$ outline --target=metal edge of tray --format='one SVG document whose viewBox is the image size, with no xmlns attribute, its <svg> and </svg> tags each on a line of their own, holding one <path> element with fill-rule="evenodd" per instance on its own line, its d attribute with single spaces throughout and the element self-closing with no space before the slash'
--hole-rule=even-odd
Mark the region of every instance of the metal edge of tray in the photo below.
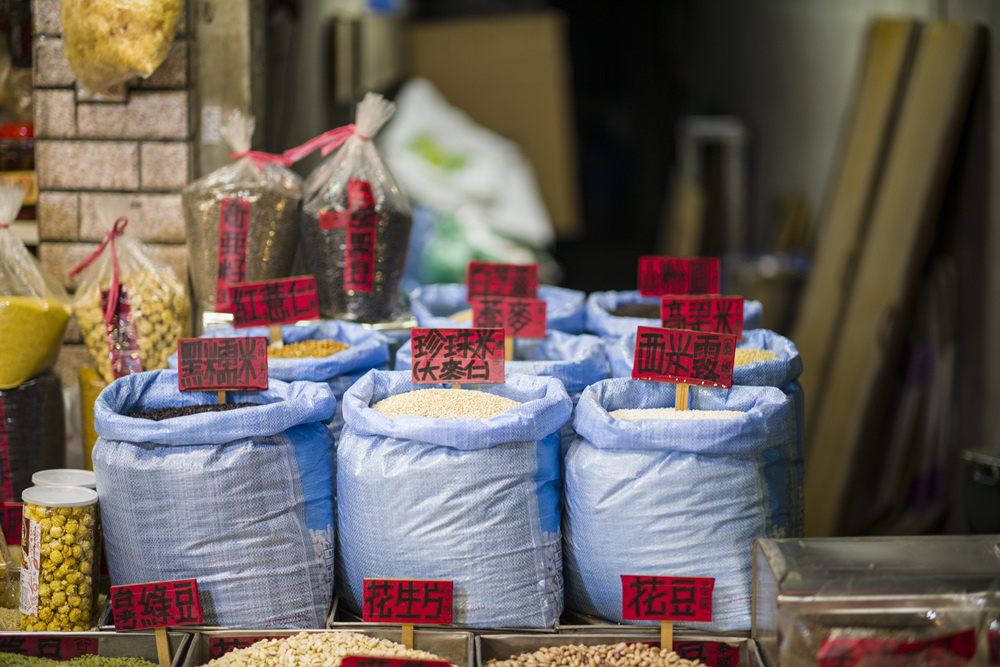
<svg viewBox="0 0 1000 667">
<path fill-rule="evenodd" d="M 364 631 L 369 628 L 384 628 L 399 627 L 388 624 L 376 623 L 365 623 L 360 617 L 344 608 L 339 606 L 339 599 L 334 601 L 334 609 L 328 617 L 326 626 L 328 629 L 357 630 Z M 559 632 L 558 622 L 553 628 L 484 628 L 455 624 L 426 626 L 422 627 L 453 631 L 471 632 L 476 634 L 499 633 L 520 633 L 549 635 Z M 342 620 L 336 620 L 337 616 Z"/>
<path fill-rule="evenodd" d="M 217 637 L 222 638 L 231 637 L 264 639 L 293 636 L 304 632 L 311 634 L 350 631 L 358 632 L 380 639 L 385 639 L 399 643 L 402 639 L 402 629 L 398 626 L 370 626 L 365 628 L 301 629 L 278 630 L 232 629 L 213 631 L 204 631 L 194 634 L 183 664 L 171 667 L 198 667 L 209 661 L 208 646 L 209 639 Z M 414 631 L 414 648 L 433 653 L 460 667 L 475 667 L 475 651 L 474 634 L 466 631 L 429 629 L 417 627 Z"/>
<path fill-rule="evenodd" d="M 507 659 L 512 656 L 527 652 L 532 652 L 544 646 L 562 646 L 574 644 L 595 645 L 624 642 L 632 643 L 659 642 L 660 636 L 660 628 L 649 628 L 649 632 L 637 631 L 633 626 L 619 633 L 593 633 L 575 632 L 544 636 L 533 634 L 512 633 L 508 634 L 484 634 L 476 636 L 476 667 L 481 667 L 491 659 Z M 679 633 L 674 636 L 675 642 L 697 641 L 734 644 L 739 648 L 739 665 L 748 665 L 749 648 L 754 644 L 753 640 L 746 637 L 708 635 L 701 633 Z"/>
<path fill-rule="evenodd" d="M 158 665 L 158 656 L 155 635 L 151 630 L 144 630 L 124 633 L 96 631 L 76 632 L 36 632 L 0 631 L 0 637 L 20 636 L 35 638 L 54 638 L 58 639 L 75 638 L 94 638 L 98 640 L 98 655 L 109 657 L 135 657 L 144 658 L 153 663 Z M 168 639 L 172 656 L 171 667 L 181 667 L 187 658 L 191 643 L 191 634 L 174 629 L 167 632 Z"/>
</svg>

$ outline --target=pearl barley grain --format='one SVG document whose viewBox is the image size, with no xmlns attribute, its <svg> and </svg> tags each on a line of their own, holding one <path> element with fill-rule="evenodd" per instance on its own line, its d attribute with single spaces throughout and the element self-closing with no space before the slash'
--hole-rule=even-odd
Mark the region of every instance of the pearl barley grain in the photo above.
<svg viewBox="0 0 1000 667">
<path fill-rule="evenodd" d="M 402 416 L 416 416 L 436 418 L 465 418 L 488 419 L 512 407 L 519 405 L 518 401 L 480 391 L 459 389 L 430 388 L 402 393 L 375 403 L 372 407 L 391 418 Z"/>
</svg>

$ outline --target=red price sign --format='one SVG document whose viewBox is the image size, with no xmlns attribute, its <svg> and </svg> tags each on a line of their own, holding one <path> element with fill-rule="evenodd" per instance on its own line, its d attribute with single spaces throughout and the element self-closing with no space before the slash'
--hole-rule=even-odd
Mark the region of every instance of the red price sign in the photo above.
<svg viewBox="0 0 1000 667">
<path fill-rule="evenodd" d="M 120 631 L 197 624 L 203 624 L 203 616 L 195 579 L 178 580 L 118 586 L 112 586 L 110 592 L 115 630 Z"/>
<path fill-rule="evenodd" d="M 538 264 L 526 265 L 519 265 L 473 261 L 468 264 L 466 285 L 468 300 L 480 296 L 495 296 L 529 298 L 537 298 L 538 286 Z"/>
<path fill-rule="evenodd" d="M 330 229 L 347 228 L 349 219 L 349 212 L 342 210 L 330 210 L 319 213 L 319 227 L 322 229 Z"/>
<path fill-rule="evenodd" d="M 2 527 L 4 535 L 8 545 L 21 545 L 22 534 L 23 504 L 14 502 L 3 502 L 2 507 Z"/>
<path fill-rule="evenodd" d="M 742 338 L 743 324 L 743 309 L 744 301 L 742 297 L 700 296 L 662 296 L 661 301 L 661 323 L 663 328 L 674 329 L 682 329 L 735 335 L 737 339 Z"/>
<path fill-rule="evenodd" d="M 453 582 L 448 580 L 374 579 L 366 578 L 363 582 L 363 622 L 423 624 L 451 624 L 453 616 Z"/>
<path fill-rule="evenodd" d="M 698 660 L 709 667 L 739 667 L 740 663 L 739 647 L 721 642 L 701 641 L 674 641 L 673 650 L 683 659 L 694 661 Z"/>
<path fill-rule="evenodd" d="M 714 257 L 694 257 L 686 258 L 651 256 L 639 257 L 638 288 L 639 293 L 645 296 L 658 296 L 672 294 L 716 294 L 720 293 L 721 275 L 719 259 Z"/>
<path fill-rule="evenodd" d="M 111 325 L 107 330 L 106 335 L 109 346 L 110 361 L 114 377 L 117 378 L 134 373 L 142 372 L 142 366 L 140 352 L 129 299 L 124 284 L 120 284 L 117 303 Z M 106 311 L 108 306 L 109 290 L 102 290 L 101 303 L 102 311 Z"/>
<path fill-rule="evenodd" d="M 314 276 L 307 276 L 279 280 L 250 282 L 233 286 L 232 293 L 234 328 L 247 328 L 257 326 L 272 326 L 292 323 L 303 320 L 316 320 L 320 318 L 316 281 Z"/>
<path fill-rule="evenodd" d="M 370 293 L 373 289 L 377 222 L 377 218 L 373 193 L 370 182 L 362 179 L 350 179 L 348 183 L 348 203 L 349 215 L 345 248 L 344 289 Z"/>
<path fill-rule="evenodd" d="M 413 328 L 411 332 L 412 366 L 412 382 L 416 384 L 425 383 L 449 382 L 504 383 L 504 333 L 502 329 L 479 329 L 475 328 L 443 329 Z"/>
<path fill-rule="evenodd" d="M 525 338 L 545 338 L 547 305 L 545 301 L 536 299 L 500 297 L 474 297 L 470 299 L 473 311 L 473 325 L 478 328 L 503 328 L 506 336 Z"/>
<path fill-rule="evenodd" d="M 621 575 L 622 585 L 622 611 L 624 620 L 637 620 L 691 622 L 710 622 L 712 618 L 712 594 L 714 586 L 714 578 L 704 577 L 673 577 Z"/>
<path fill-rule="evenodd" d="M 987 634 L 988 651 L 990 664 L 995 665 L 1000 665 L 1000 632 L 996 629 L 990 629 Z"/>
<path fill-rule="evenodd" d="M 912 641 L 841 637 L 823 639 L 817 654 L 818 667 L 851 667 L 855 665 L 878 667 L 913 665 L 930 665 L 938 667 L 959 667 L 968 664 L 976 652 L 977 644 L 975 629 L 971 629 L 958 633 L 928 640 Z"/>
<path fill-rule="evenodd" d="M 452 667 L 450 662 L 439 660 L 425 660 L 398 658 L 389 658 L 370 656 L 345 656 L 341 662 L 341 667 Z"/>
<path fill-rule="evenodd" d="M 233 650 L 246 648 L 255 643 L 264 639 L 284 639 L 290 635 L 267 635 L 266 637 L 262 636 L 242 636 L 208 637 L 208 653 L 211 661 L 222 656 Z"/>
<path fill-rule="evenodd" d="M 99 642 L 98 637 L 39 637 L 28 634 L 0 635 L 0 652 L 63 661 L 74 659 L 86 655 L 97 655 Z"/>
<path fill-rule="evenodd" d="M 641 380 L 687 384 L 725 388 L 731 387 L 733 383 L 732 377 L 737 337 L 732 335 L 673 329 L 666 329 L 638 326 L 637 331 L 632 378 Z"/>
<path fill-rule="evenodd" d="M 9 442 L 7 434 L 7 420 L 5 398 L 0 394 L 0 476 L 0 494 L 3 494 L 0 498 L 5 504 L 14 500 L 13 485 L 11 474 L 10 458 L 9 453 Z M 18 536 L 20 532 L 20 526 L 17 527 Z M 7 525 L 5 516 L 5 531 Z"/>
<path fill-rule="evenodd" d="M 230 301 L 231 295 L 230 287 L 235 284 L 244 282 L 246 278 L 246 258 L 248 225 L 251 205 L 249 201 L 237 199 L 225 199 L 220 202 L 220 215 L 216 296 L 215 308 L 217 312 L 231 312 L 232 305 Z"/>
<path fill-rule="evenodd" d="M 219 338 L 181 339 L 178 343 L 178 365 L 179 387 L 181 391 L 199 390 L 203 391 L 224 390 L 266 390 L 268 386 L 267 361 L 267 337 L 262 337 L 230 338 Z"/>
</svg>

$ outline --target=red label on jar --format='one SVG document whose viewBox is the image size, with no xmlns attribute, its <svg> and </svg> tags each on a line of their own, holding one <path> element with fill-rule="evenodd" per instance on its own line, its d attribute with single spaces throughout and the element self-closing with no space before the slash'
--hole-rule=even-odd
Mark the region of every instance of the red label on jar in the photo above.
<svg viewBox="0 0 1000 667">
<path fill-rule="evenodd" d="M 284 639 L 290 635 L 267 635 L 263 636 L 240 636 L 208 637 L 208 654 L 211 661 L 222 656 L 233 650 L 249 647 L 258 641 L 274 639 Z"/>
<path fill-rule="evenodd" d="M 855 665 L 876 666 L 930 665 L 940 667 L 957 667 L 967 665 L 976 651 L 976 634 L 974 629 L 933 639 L 914 641 L 841 637 L 823 639 L 817 654 L 818 667 L 851 667 Z"/>
<path fill-rule="evenodd" d="M 468 263 L 466 282 L 468 300 L 480 296 L 497 296 L 537 299 L 539 281 L 537 264 L 521 265 L 473 261 Z"/>
<path fill-rule="evenodd" d="M 413 328 L 411 332 L 412 368 L 411 374 L 413 384 L 447 382 L 504 383 L 504 333 L 502 329 L 478 329 L 474 328 L 444 329 Z"/>
<path fill-rule="evenodd" d="M 743 309 L 744 301 L 742 297 L 700 296 L 662 296 L 661 301 L 661 323 L 663 328 L 672 329 L 682 329 L 734 335 L 738 339 L 742 337 L 743 327 Z"/>
<path fill-rule="evenodd" d="M 344 290 L 371 292 L 373 288 L 377 223 L 377 218 L 371 184 L 364 179 L 350 179 L 348 183 L 348 203 L 349 215 L 345 247 Z"/>
<path fill-rule="evenodd" d="M 694 622 L 710 622 L 712 618 L 712 594 L 714 586 L 714 578 L 706 577 L 680 577 L 621 575 L 622 587 L 622 616 L 624 620 L 640 620 Z"/>
<path fill-rule="evenodd" d="M 638 279 L 638 290 L 640 294 L 647 296 L 703 294 L 716 294 L 720 293 L 721 275 L 719 258 L 713 257 L 682 257 L 641 256 L 639 260 Z"/>
<path fill-rule="evenodd" d="M 363 622 L 372 622 L 422 624 L 452 624 L 453 581 L 448 580 L 376 579 L 364 578 L 363 583 Z"/>
<path fill-rule="evenodd" d="M 85 655 L 97 655 L 99 642 L 97 637 L 75 637 L 71 635 L 59 637 L 41 637 L 29 634 L 0 635 L 0 652 L 63 661 L 70 660 Z"/>
<path fill-rule="evenodd" d="M 270 326 L 293 323 L 304 320 L 320 320 L 316 281 L 313 275 L 280 280 L 245 283 L 233 287 L 233 316 L 234 328 L 245 328 L 257 326 Z"/>
<path fill-rule="evenodd" d="M 632 375 L 633 379 L 725 388 L 731 387 L 737 337 L 729 335 L 674 329 L 667 329 L 638 326 L 637 331 Z"/>
<path fill-rule="evenodd" d="M 547 303 L 542 300 L 522 298 L 490 297 L 474 297 L 470 299 L 473 311 L 473 325 L 478 328 L 503 328 L 507 337 L 534 338 L 546 338 L 546 321 Z"/>
<path fill-rule="evenodd" d="M 0 475 L 2 475 L 2 479 L 0 479 L 0 492 L 2 496 L 1 500 L 6 503 L 14 500 L 13 485 L 11 474 L 10 460 L 9 455 L 9 443 L 7 433 L 7 420 L 5 400 L 2 394 L 0 394 Z"/>
<path fill-rule="evenodd" d="M 215 306 L 216 312 L 231 312 L 232 307 L 230 286 L 244 282 L 246 278 L 246 257 L 250 207 L 250 201 L 235 199 L 225 199 L 220 202 L 220 213 L 217 279 Z"/>
<path fill-rule="evenodd" d="M 109 348 L 109 355 L 112 371 L 116 379 L 130 374 L 142 372 L 141 356 L 137 340 L 137 335 L 131 311 L 129 298 L 124 284 L 120 284 L 117 303 L 111 324 L 107 327 L 106 332 Z M 109 290 L 102 290 L 101 303 L 102 310 L 106 309 L 109 296 Z"/>
<path fill-rule="evenodd" d="M 267 337 L 230 338 L 219 338 L 181 339 L 178 343 L 178 380 L 180 391 L 247 390 L 266 390 L 268 386 Z"/>
<path fill-rule="evenodd" d="M 709 667 L 739 667 L 740 663 L 739 647 L 721 642 L 703 641 L 675 641 L 672 648 L 681 658 L 693 661 L 698 660 Z"/>
<path fill-rule="evenodd" d="M 12 501 L 10 502 L 3 502 L 0 506 L 2 510 L 2 524 L 4 535 L 8 545 L 20 545 L 22 541 L 23 504 Z"/>
<path fill-rule="evenodd" d="M 348 227 L 348 224 L 350 216 L 348 211 L 338 210 L 328 210 L 320 213 L 318 217 L 320 229 L 335 229 Z"/>
<path fill-rule="evenodd" d="M 177 580 L 111 587 L 109 596 L 112 606 L 115 629 L 119 631 L 182 625 L 203 624 L 203 616 L 198 594 L 196 579 Z"/>
</svg>

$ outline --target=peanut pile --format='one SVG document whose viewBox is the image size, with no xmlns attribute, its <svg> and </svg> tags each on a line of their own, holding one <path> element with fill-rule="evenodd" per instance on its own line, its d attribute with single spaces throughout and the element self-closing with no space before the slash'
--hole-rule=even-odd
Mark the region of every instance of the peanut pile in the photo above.
<svg viewBox="0 0 1000 667">
<path fill-rule="evenodd" d="M 415 659 L 420 660 L 443 660 L 441 658 L 425 651 L 409 649 L 400 644 L 354 632 L 338 631 L 332 632 L 301 633 L 287 638 L 264 639 L 244 648 L 234 650 L 207 663 L 205 667 L 253 667 L 266 665 L 270 667 L 339 667 L 342 658 L 349 655 Z"/>
<path fill-rule="evenodd" d="M 583 644 L 545 647 L 531 653 L 524 653 L 505 660 L 489 660 L 484 667 L 555 667 L 559 666 L 572 667 L 691 667 L 703 665 L 701 661 L 683 659 L 674 651 L 638 643 L 622 643 L 588 646 Z"/>
</svg>

